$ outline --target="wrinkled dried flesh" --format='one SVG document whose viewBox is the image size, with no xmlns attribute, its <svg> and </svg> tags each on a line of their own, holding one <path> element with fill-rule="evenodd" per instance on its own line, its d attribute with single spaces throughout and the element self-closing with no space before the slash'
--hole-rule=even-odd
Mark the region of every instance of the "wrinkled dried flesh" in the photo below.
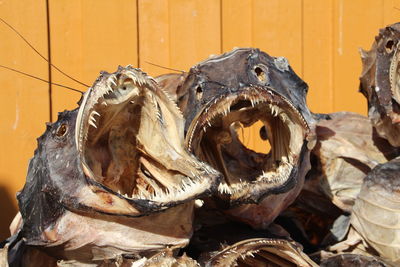
<svg viewBox="0 0 400 267">
<path fill-rule="evenodd" d="M 209 163 L 224 174 L 225 182 L 219 185 L 219 192 L 230 194 L 238 190 L 249 182 L 264 181 L 268 183 L 282 183 L 287 180 L 293 167 L 297 162 L 305 135 L 305 127 L 297 113 L 281 103 L 274 103 L 269 99 L 264 99 L 260 97 L 254 98 L 243 95 L 234 99 L 225 99 L 206 111 L 207 117 L 202 128 L 198 126 L 197 132 L 201 132 L 197 136 L 201 141 L 193 145 L 192 150 L 203 160 Z M 271 148 L 269 154 L 257 153 L 246 147 L 239 139 L 237 132 L 241 127 L 249 127 L 258 121 L 262 122 L 266 130 Z"/>
<path fill-rule="evenodd" d="M 353 208 L 352 225 L 365 241 L 379 253 L 379 255 L 388 260 L 397 264 L 400 264 L 400 243 L 399 239 L 400 235 L 400 211 L 399 206 L 400 198 L 398 192 L 387 192 L 379 186 L 367 186 L 364 184 Z"/>
<path fill-rule="evenodd" d="M 367 117 L 357 114 L 349 112 L 339 112 L 329 114 L 330 120 L 319 120 L 316 127 L 317 144 L 314 150 L 312 151 L 313 167 L 309 173 L 303 190 L 311 192 L 317 195 L 322 195 L 333 202 L 339 208 L 347 212 L 351 212 L 352 207 L 361 187 L 364 178 L 369 171 L 379 163 L 385 162 L 398 154 L 398 150 L 394 148 L 384 139 L 380 138 L 374 133 L 374 129 L 370 121 Z M 315 200 L 311 198 L 308 200 L 311 204 Z"/>
<path fill-rule="evenodd" d="M 152 80 L 145 78 L 136 78 L 126 73 L 115 75 L 111 74 L 108 80 L 107 90 L 94 99 L 83 120 L 87 120 L 78 139 L 79 147 L 82 152 L 86 174 L 127 199 L 144 199 L 163 202 L 174 202 L 181 201 L 202 193 L 210 187 L 213 182 L 205 180 L 203 175 L 217 177 L 216 172 L 205 165 L 197 161 L 183 150 L 183 140 L 179 133 L 179 126 L 176 120 L 182 120 L 181 114 L 175 114 L 171 107 L 172 102 L 164 95 L 164 99 L 155 92 L 155 86 Z"/>
<path fill-rule="evenodd" d="M 186 246 L 192 233 L 192 219 L 193 203 L 187 201 L 187 203 L 173 207 L 161 213 L 155 213 L 145 216 L 133 218 L 122 216 L 97 215 L 93 216 L 89 216 L 71 212 L 66 212 L 63 217 L 59 220 L 55 226 L 45 229 L 44 235 L 52 239 L 47 246 L 50 254 L 59 258 L 72 260 L 79 259 L 84 261 L 110 259 L 114 258 L 118 255 L 133 253 L 133 254 L 146 255 L 151 252 L 160 251 L 169 247 L 174 248 L 178 248 Z"/>
<path fill-rule="evenodd" d="M 334 255 L 322 261 L 320 266 L 322 267 L 339 266 L 358 266 L 379 267 L 383 267 L 388 266 L 378 258 L 357 254 L 341 254 L 337 255 Z"/>
</svg>

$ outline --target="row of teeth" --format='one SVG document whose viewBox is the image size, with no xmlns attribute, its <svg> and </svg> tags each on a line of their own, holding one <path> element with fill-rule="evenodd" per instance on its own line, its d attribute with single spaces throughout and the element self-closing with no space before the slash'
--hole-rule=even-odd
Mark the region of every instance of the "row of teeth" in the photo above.
<svg viewBox="0 0 400 267">
<path fill-rule="evenodd" d="M 256 179 L 258 180 L 272 185 L 277 184 L 281 184 L 289 179 L 289 177 L 293 168 L 292 161 L 289 160 L 289 162 L 286 157 L 282 157 L 282 161 L 276 171 L 263 172 L 263 174 Z M 283 159 L 286 159 L 286 161 L 283 161 Z"/>
<path fill-rule="evenodd" d="M 217 116 L 221 114 L 225 116 L 229 113 L 230 113 L 230 106 L 232 105 L 228 105 L 225 109 L 218 111 L 215 113 L 210 115 L 210 116 L 206 121 L 202 129 L 204 133 L 205 131 L 206 133 L 207 128 L 211 127 L 212 125 L 211 121 Z M 284 123 L 288 118 L 288 116 L 284 113 L 280 107 L 271 103 L 269 103 L 269 107 L 271 111 L 271 115 L 275 117 L 279 116 L 282 120 Z M 250 99 L 252 106 L 253 107 L 254 107 L 258 104 L 264 102 L 264 101 L 257 99 Z M 246 95 L 245 98 L 246 100 Z M 207 114 L 207 109 L 206 112 Z"/>
<path fill-rule="evenodd" d="M 289 155 L 289 159 L 286 157 L 282 157 L 281 162 L 277 170 L 267 172 L 263 171 L 261 176 L 257 177 L 257 181 L 269 184 L 271 187 L 277 184 L 282 184 L 283 182 L 288 180 L 290 175 L 293 168 L 293 158 Z M 246 181 L 240 179 L 238 183 L 233 184 L 229 185 L 224 182 L 221 182 L 218 187 L 218 191 L 222 194 L 235 194 L 252 185 L 255 183 L 250 183 Z"/>
<path fill-rule="evenodd" d="M 137 187 L 140 193 L 130 196 L 127 194 L 122 194 L 119 190 L 118 193 L 126 198 L 131 199 L 139 199 L 155 201 L 162 202 L 178 201 L 182 201 L 206 191 L 209 186 L 207 180 L 203 179 L 187 179 L 182 182 L 179 188 L 173 188 L 171 189 L 167 188 L 166 191 L 162 190 L 161 188 L 151 183 L 154 190 L 154 192 L 150 193 L 144 188 L 137 184 Z"/>
<path fill-rule="evenodd" d="M 99 113 L 94 110 L 93 110 L 90 115 L 89 118 L 88 122 L 89 124 L 90 125 L 97 129 L 96 122 L 96 120 L 94 116 L 97 115 L 99 118 L 101 115 Z"/>
<path fill-rule="evenodd" d="M 220 253 L 222 254 L 222 258 L 226 258 L 231 256 L 228 254 L 235 254 L 239 256 L 235 258 L 240 258 L 244 260 L 247 257 L 255 257 L 254 253 L 255 254 L 259 254 L 261 249 L 255 249 L 243 252 L 244 251 L 237 251 L 241 248 L 238 247 L 241 245 L 237 245 L 239 246 L 223 249 L 225 250 Z M 260 240 L 257 240 L 257 241 L 245 244 L 244 245 L 252 246 L 253 244 L 259 246 L 259 244 L 264 244 L 268 246 L 283 246 L 281 245 L 287 246 L 290 242 L 282 240 L 264 239 Z"/>
<path fill-rule="evenodd" d="M 162 189 L 151 179 L 152 175 L 148 172 L 146 177 L 146 175 L 140 176 L 153 188 L 154 192 L 150 193 L 144 188 L 139 185 L 136 185 L 139 192 L 137 195 L 132 195 L 124 194 L 123 196 L 127 198 L 134 199 L 143 199 L 162 202 L 167 201 L 182 201 L 194 196 L 202 193 L 206 191 L 209 186 L 209 181 L 204 179 L 203 180 L 204 175 L 198 174 L 191 172 L 191 179 L 188 178 L 182 182 L 179 186 L 173 185 L 167 187 L 166 191 Z M 204 163 L 198 162 L 200 163 L 196 163 L 196 169 L 209 175 L 217 177 L 218 172 Z M 117 192 L 122 195 L 120 191 Z"/>
<path fill-rule="evenodd" d="M 140 86 L 144 85 L 148 85 L 148 83 L 146 79 L 148 77 L 139 77 L 134 73 L 130 71 L 127 71 L 126 73 L 128 77 L 132 79 L 134 83 Z M 107 95 L 113 92 L 114 91 L 113 86 L 116 87 L 117 85 L 117 80 L 116 75 L 112 75 L 108 78 L 107 82 L 108 82 L 105 92 L 101 95 Z M 99 113 L 95 111 L 92 111 L 89 117 L 88 123 L 92 126 L 97 129 L 96 120 L 94 116 L 96 115 L 100 117 Z M 101 105 L 107 106 L 107 104 L 104 100 Z"/>
<path fill-rule="evenodd" d="M 150 77 L 146 74 L 142 72 L 140 76 L 138 76 L 135 72 L 131 71 L 124 71 L 124 74 L 131 79 L 136 84 L 140 86 L 145 85 L 149 85 L 149 80 L 154 81 L 154 79 Z M 111 75 L 107 81 L 115 86 L 117 86 L 117 80 L 116 75 Z M 111 87 L 109 84 L 108 87 Z"/>
</svg>

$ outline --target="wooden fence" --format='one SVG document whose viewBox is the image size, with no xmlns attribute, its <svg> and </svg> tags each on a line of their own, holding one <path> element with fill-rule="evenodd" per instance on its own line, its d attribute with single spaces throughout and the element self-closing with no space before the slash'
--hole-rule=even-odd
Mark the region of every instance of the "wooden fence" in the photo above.
<svg viewBox="0 0 400 267">
<path fill-rule="evenodd" d="M 113 0 L 0 0 L 0 16 L 14 27 L 54 64 L 75 78 L 89 85 L 96 79 L 100 70 L 115 71 L 117 66 L 129 64 L 140 67 L 153 76 L 167 71 L 149 64 L 149 62 L 176 69 L 187 70 L 197 62 L 206 58 L 211 54 L 218 54 L 236 47 L 258 47 L 272 55 L 287 57 L 293 68 L 309 85 L 308 105 L 315 112 L 329 112 L 345 110 L 366 114 L 366 102 L 358 90 L 358 78 L 361 71 L 361 64 L 358 47 L 369 49 L 379 28 L 398 20 L 400 13 L 400 0 L 386 0 Z M 0 199 L 3 213 L 0 222 L 0 239 L 8 235 L 7 227 L 16 210 L 15 194 L 24 184 L 27 166 L 36 146 L 36 138 L 44 132 L 45 122 L 57 119 L 57 112 L 75 108 L 80 95 L 76 93 L 32 79 L 0 68 L 0 115 L 1 119 L 0 130 L 1 149 L 0 160 Z M 52 69 L 12 31 L 0 23 L 0 64 L 17 69 L 42 78 L 82 90 L 86 89 Z M 252 143 L 252 132 L 247 134 Z"/>
</svg>

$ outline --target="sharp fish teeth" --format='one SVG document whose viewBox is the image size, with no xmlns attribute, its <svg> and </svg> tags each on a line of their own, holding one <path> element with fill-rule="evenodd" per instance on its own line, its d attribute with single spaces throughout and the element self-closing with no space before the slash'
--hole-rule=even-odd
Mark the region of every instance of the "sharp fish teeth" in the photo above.
<svg viewBox="0 0 400 267">
<path fill-rule="evenodd" d="M 92 111 L 92 114 L 99 116 L 101 115 L 96 111 Z"/>
<path fill-rule="evenodd" d="M 93 121 L 89 120 L 89 124 L 95 128 L 97 129 L 97 127 L 95 123 Z"/>
</svg>

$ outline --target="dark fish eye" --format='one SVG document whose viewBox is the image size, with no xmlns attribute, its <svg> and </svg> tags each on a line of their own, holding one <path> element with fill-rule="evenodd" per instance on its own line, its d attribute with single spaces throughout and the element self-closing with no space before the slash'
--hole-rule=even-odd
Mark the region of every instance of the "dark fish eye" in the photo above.
<svg viewBox="0 0 400 267">
<path fill-rule="evenodd" d="M 265 71 L 261 67 L 257 65 L 257 66 L 254 67 L 253 70 L 256 77 L 259 81 L 260 82 L 263 84 L 267 83 L 268 81 L 267 73 L 265 73 Z"/>
<path fill-rule="evenodd" d="M 203 97 L 202 96 L 203 91 L 201 85 L 198 85 L 196 88 L 196 96 L 197 100 L 199 100 Z"/>
<path fill-rule="evenodd" d="M 65 136 L 68 130 L 68 126 L 66 124 L 62 124 L 57 128 L 56 132 L 56 136 L 59 137 L 61 137 Z"/>
<path fill-rule="evenodd" d="M 394 41 L 391 39 L 390 39 L 386 42 L 385 46 L 386 50 L 387 53 L 391 53 L 393 50 L 394 45 Z"/>
</svg>

